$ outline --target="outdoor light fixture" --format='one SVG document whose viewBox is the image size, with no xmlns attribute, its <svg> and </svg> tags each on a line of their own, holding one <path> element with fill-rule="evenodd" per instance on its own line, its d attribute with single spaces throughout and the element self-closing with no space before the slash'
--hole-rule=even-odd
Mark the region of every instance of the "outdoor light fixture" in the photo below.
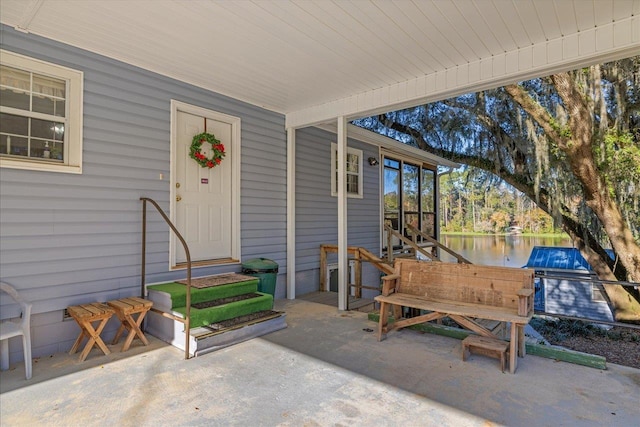
<svg viewBox="0 0 640 427">
<path fill-rule="evenodd" d="M 375 166 L 379 164 L 379 162 L 377 158 L 375 157 L 370 157 L 368 158 L 368 162 L 371 166 Z"/>
</svg>

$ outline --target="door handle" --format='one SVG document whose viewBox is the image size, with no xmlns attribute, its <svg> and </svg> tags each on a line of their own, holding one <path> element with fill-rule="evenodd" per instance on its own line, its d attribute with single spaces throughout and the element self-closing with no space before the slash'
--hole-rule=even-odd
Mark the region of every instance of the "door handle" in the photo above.
<svg viewBox="0 0 640 427">
<path fill-rule="evenodd" d="M 177 196 L 176 199 L 177 202 L 180 202 L 182 200 L 181 196 Z"/>
</svg>

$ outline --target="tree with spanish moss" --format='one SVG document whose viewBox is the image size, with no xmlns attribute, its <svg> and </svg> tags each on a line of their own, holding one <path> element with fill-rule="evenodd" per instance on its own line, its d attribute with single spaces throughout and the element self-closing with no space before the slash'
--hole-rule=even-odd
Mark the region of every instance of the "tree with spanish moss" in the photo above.
<svg viewBox="0 0 640 427">
<path fill-rule="evenodd" d="M 451 99 L 359 120 L 354 123 L 441 156 L 494 174 L 526 195 L 557 221 L 601 279 L 609 281 L 624 280 L 640 282 L 640 57 L 632 57 L 481 92 L 459 96 Z M 637 289 L 607 283 L 605 291 L 618 321 L 640 322 L 640 296 Z M 616 256 L 611 259 L 603 249 L 609 245 Z"/>
</svg>

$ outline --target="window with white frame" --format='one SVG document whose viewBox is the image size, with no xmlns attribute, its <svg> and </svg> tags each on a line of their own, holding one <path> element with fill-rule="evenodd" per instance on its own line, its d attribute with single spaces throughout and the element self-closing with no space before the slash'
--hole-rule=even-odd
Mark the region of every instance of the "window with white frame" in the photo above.
<svg viewBox="0 0 640 427">
<path fill-rule="evenodd" d="M 0 49 L 0 167 L 74 173 L 82 173 L 82 118 L 83 72 L 28 57 Z"/>
<path fill-rule="evenodd" d="M 363 154 L 362 150 L 347 147 L 346 165 L 346 178 L 347 196 L 353 198 L 363 198 L 363 184 L 362 182 L 363 168 L 362 162 Z M 331 196 L 337 196 L 338 192 L 338 180 L 337 143 L 331 143 L 331 170 L 332 184 Z"/>
</svg>

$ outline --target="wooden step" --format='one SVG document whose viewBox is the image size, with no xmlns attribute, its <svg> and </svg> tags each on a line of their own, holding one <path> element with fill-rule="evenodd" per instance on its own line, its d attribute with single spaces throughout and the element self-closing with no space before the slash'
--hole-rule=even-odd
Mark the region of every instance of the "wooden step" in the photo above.
<svg viewBox="0 0 640 427">
<path fill-rule="evenodd" d="M 462 341 L 462 360 L 465 361 L 472 350 L 476 353 L 499 359 L 502 372 L 505 372 L 506 359 L 509 347 L 509 343 L 508 342 L 487 337 L 475 335 L 470 335 Z"/>
</svg>

